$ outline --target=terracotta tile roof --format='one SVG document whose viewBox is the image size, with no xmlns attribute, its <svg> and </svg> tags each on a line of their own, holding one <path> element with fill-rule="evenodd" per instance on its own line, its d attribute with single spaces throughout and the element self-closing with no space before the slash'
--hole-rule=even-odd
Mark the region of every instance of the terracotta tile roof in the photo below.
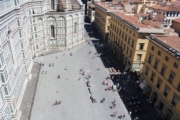
<svg viewBox="0 0 180 120">
<path fill-rule="evenodd" d="M 88 5 L 92 8 L 95 8 L 95 5 L 94 4 L 90 4 Z"/>
<path fill-rule="evenodd" d="M 170 36 L 159 36 L 155 35 L 158 39 L 164 42 L 173 48 L 177 49 L 176 50 L 180 51 L 180 38 L 179 37 L 174 35 Z"/>
<path fill-rule="evenodd" d="M 115 7 L 121 9 L 122 9 L 122 5 L 116 3 L 116 4 L 113 2 L 105 3 L 107 2 L 100 2 L 96 3 L 96 4 L 102 7 L 107 10 L 114 10 L 113 7 Z M 115 10 L 116 10 L 116 9 L 115 8 Z M 118 10 L 118 9 L 117 8 L 117 10 Z"/>
<path fill-rule="evenodd" d="M 145 16 L 145 17 L 149 16 L 149 14 L 141 13 L 138 14 L 141 16 Z"/>
<path fill-rule="evenodd" d="M 174 19 L 173 21 L 180 23 L 180 18 L 176 18 L 178 19 Z"/>
<path fill-rule="evenodd" d="M 124 15 L 123 13 L 119 12 L 114 12 L 115 15 L 119 16 L 124 19 L 133 24 L 141 28 L 153 28 L 156 26 L 151 23 L 153 21 L 148 20 L 150 21 L 146 20 L 142 23 L 141 22 L 136 16 L 132 15 Z"/>
<path fill-rule="evenodd" d="M 156 21 L 163 21 L 165 17 L 162 15 L 157 15 L 151 20 Z"/>
<path fill-rule="evenodd" d="M 180 4 L 175 4 L 177 5 L 172 4 L 170 5 L 158 5 L 150 6 L 149 8 L 161 10 L 168 11 L 180 11 Z"/>
</svg>

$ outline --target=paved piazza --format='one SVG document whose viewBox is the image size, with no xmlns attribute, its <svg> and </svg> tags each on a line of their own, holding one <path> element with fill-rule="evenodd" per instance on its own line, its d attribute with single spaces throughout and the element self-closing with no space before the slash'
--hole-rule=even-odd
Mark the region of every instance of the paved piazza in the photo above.
<svg viewBox="0 0 180 120">
<path fill-rule="evenodd" d="M 41 67 L 41 71 L 47 70 L 47 74 L 40 74 L 35 96 L 34 103 L 32 110 L 31 116 L 31 120 L 111 120 L 120 119 L 116 116 L 114 118 L 110 116 L 113 112 L 118 112 L 118 116 L 124 114 L 127 116 L 123 120 L 131 120 L 131 119 L 122 101 L 117 92 L 109 91 L 104 90 L 106 86 L 101 84 L 103 80 L 107 77 L 108 73 L 108 68 L 104 68 L 102 61 L 98 56 L 92 59 L 96 51 L 95 47 L 85 43 L 68 51 L 63 52 L 41 57 L 35 58 L 45 64 L 45 65 Z M 86 83 L 87 79 L 85 78 L 91 71 L 92 77 L 90 79 L 91 89 L 93 96 L 97 101 L 97 103 L 92 103 L 90 99 L 90 95 Z M 84 68 L 86 75 L 83 77 L 79 72 L 80 68 Z M 57 100 L 62 100 L 61 104 L 53 106 L 51 105 Z M 110 109 L 111 104 L 116 99 L 116 108 Z M 106 100 L 104 103 L 100 103 L 100 101 L 104 96 Z M 54 63 L 54 67 L 49 67 L 49 63 Z M 99 71 L 97 71 L 98 66 L 102 66 L 102 69 Z M 62 78 L 57 79 L 58 74 L 60 74 Z M 70 52 L 72 52 L 74 56 L 69 56 Z M 89 51 L 92 51 L 91 55 L 89 55 Z M 79 81 L 78 79 L 81 75 L 81 80 Z M 113 84 L 111 80 L 109 85 Z M 55 59 L 57 55 L 58 59 Z M 65 53 L 65 56 L 62 55 Z M 67 68 L 67 70 L 64 69 Z"/>
</svg>

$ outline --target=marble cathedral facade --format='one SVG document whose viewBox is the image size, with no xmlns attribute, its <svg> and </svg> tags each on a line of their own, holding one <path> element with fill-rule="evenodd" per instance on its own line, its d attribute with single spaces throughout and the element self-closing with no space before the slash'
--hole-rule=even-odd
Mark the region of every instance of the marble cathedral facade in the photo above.
<svg viewBox="0 0 180 120">
<path fill-rule="evenodd" d="M 27 83 L 31 78 L 30 72 L 33 64 L 32 58 L 41 53 L 52 50 L 58 50 L 62 48 L 67 48 L 84 42 L 84 6 L 81 2 L 74 0 L 10 0 L 0 0 L 0 120 L 18 120 L 21 115 L 21 111 L 19 110 L 21 102 Z"/>
</svg>

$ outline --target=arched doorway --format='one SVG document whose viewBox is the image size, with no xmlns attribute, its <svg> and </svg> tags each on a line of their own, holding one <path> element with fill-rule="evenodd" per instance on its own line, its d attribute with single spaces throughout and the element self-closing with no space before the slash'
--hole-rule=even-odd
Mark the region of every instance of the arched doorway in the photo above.
<svg viewBox="0 0 180 120">
<path fill-rule="evenodd" d="M 154 104 L 155 104 L 157 100 L 158 95 L 156 94 L 158 93 L 154 92 L 151 98 L 153 98 L 151 100 L 153 105 Z"/>
<path fill-rule="evenodd" d="M 171 110 L 169 109 L 167 109 L 167 111 L 165 115 L 165 119 L 163 120 L 170 120 L 172 118 L 173 114 Z"/>
</svg>

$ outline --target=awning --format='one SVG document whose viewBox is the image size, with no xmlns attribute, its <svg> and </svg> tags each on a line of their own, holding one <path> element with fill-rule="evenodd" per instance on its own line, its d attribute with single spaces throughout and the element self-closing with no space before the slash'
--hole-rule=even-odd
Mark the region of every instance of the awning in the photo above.
<svg viewBox="0 0 180 120">
<path fill-rule="evenodd" d="M 146 86 L 142 83 L 139 84 L 141 85 L 139 85 L 141 89 L 142 89 Z"/>
</svg>

